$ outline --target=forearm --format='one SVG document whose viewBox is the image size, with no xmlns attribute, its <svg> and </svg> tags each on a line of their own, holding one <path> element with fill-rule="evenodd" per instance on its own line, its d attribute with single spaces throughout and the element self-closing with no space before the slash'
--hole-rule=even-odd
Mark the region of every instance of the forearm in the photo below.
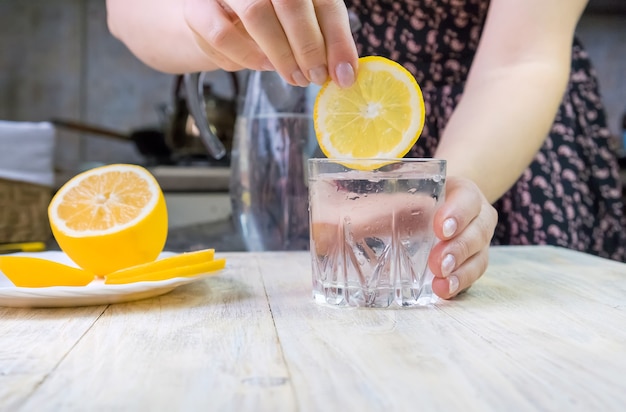
<svg viewBox="0 0 626 412">
<path fill-rule="evenodd" d="M 468 177 L 476 183 L 490 202 L 494 202 L 513 185 L 541 147 L 551 127 L 567 84 L 569 64 L 554 62 L 528 63 L 492 72 L 470 82 L 442 137 L 436 156 L 448 160 L 448 174 Z"/>
<path fill-rule="evenodd" d="M 170 73 L 181 73 L 217 69 L 208 57 L 197 45 L 193 33 L 186 23 L 183 11 L 182 0 L 107 0 L 107 15 L 109 29 L 113 35 L 125 44 L 134 55 L 147 65 L 157 70 Z"/>
<path fill-rule="evenodd" d="M 468 177 L 476 183 L 490 202 L 494 202 L 511 187 L 530 163 L 548 135 L 567 85 L 571 61 L 571 53 L 574 30 L 587 0 L 492 0 L 480 43 L 470 71 L 463 96 L 444 131 L 435 156 L 448 159 L 448 174 Z"/>
</svg>

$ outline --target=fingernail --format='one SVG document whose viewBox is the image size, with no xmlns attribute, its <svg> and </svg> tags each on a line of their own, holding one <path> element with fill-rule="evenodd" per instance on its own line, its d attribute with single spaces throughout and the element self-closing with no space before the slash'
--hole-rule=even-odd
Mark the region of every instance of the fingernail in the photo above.
<svg viewBox="0 0 626 412">
<path fill-rule="evenodd" d="M 326 81 L 328 76 L 328 72 L 327 71 L 326 66 L 322 65 L 317 67 L 310 70 L 309 71 L 309 76 L 312 82 L 318 85 L 323 85 Z"/>
<path fill-rule="evenodd" d="M 355 75 L 354 70 L 350 64 L 346 62 L 343 62 L 338 65 L 336 69 L 336 74 L 339 86 L 342 88 L 346 88 L 351 86 L 355 80 Z"/>
<path fill-rule="evenodd" d="M 454 270 L 456 262 L 454 256 L 450 254 L 447 254 L 444 258 L 441 265 L 442 273 L 443 276 L 446 277 Z"/>
<path fill-rule="evenodd" d="M 309 85 L 309 82 L 300 70 L 296 70 L 296 71 L 292 73 L 292 78 L 296 84 L 302 87 L 305 87 Z"/>
<path fill-rule="evenodd" d="M 443 226 L 443 231 L 444 237 L 448 238 L 452 236 L 455 232 L 457 228 L 457 223 L 455 219 L 453 218 L 449 218 L 444 221 Z"/>
<path fill-rule="evenodd" d="M 455 276 L 450 276 L 449 279 L 449 292 L 450 294 L 454 294 L 458 289 L 459 287 L 459 281 L 457 277 Z"/>
</svg>

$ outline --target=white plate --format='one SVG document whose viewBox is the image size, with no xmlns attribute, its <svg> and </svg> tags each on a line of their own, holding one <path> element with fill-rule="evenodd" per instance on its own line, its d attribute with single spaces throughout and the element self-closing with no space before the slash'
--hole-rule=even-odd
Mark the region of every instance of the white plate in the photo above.
<svg viewBox="0 0 626 412">
<path fill-rule="evenodd" d="M 137 282 L 118 285 L 105 285 L 103 280 L 97 279 L 86 286 L 77 287 L 67 286 L 62 286 L 35 288 L 16 287 L 0 270 L 0 306 L 11 307 L 66 307 L 100 305 L 132 301 L 166 294 L 179 286 L 193 282 L 215 274 L 216 273 L 204 274 L 192 277 L 181 277 L 158 281 Z M 73 266 L 77 266 L 61 251 L 47 251 L 35 253 L 17 253 L 13 255 L 32 256 L 46 259 Z M 165 252 L 159 257 L 166 257 L 176 254 L 171 252 Z"/>
</svg>

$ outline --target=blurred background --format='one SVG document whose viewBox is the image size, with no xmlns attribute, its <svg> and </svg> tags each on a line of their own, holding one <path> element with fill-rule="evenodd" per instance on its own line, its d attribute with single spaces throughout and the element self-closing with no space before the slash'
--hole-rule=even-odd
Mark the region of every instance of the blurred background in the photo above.
<svg viewBox="0 0 626 412">
<path fill-rule="evenodd" d="M 160 73 L 145 66 L 107 31 L 105 0 L 0 0 L 0 120 L 26 122 L 62 120 L 105 129 L 111 134 L 58 127 L 52 157 L 54 172 L 53 190 L 78 171 L 99 163 L 157 163 L 156 173 L 168 197 L 172 234 L 169 245 L 171 249 L 200 248 L 211 242 L 222 242 L 222 249 L 239 250 L 242 246 L 229 224 L 228 165 L 223 163 L 204 163 L 193 159 L 175 164 L 162 164 L 141 154 L 131 136 L 141 130 L 163 131 L 177 106 L 176 76 Z M 596 66 L 616 149 L 622 151 L 626 114 L 626 0 L 591 0 L 577 31 Z M 231 78 L 225 72 L 211 73 L 215 93 L 229 98 L 232 94 Z"/>
<path fill-rule="evenodd" d="M 228 162 L 207 163 L 207 157 L 185 156 L 176 166 L 153 156 L 146 157 L 138 149 L 137 136 L 144 132 L 166 132 L 181 100 L 177 77 L 152 70 L 138 60 L 107 31 L 105 0 L 0 0 L 0 121 L 25 122 L 41 122 L 58 121 L 69 123 L 71 127 L 55 127 L 55 141 L 52 158 L 54 172 L 53 191 L 79 171 L 103 163 L 133 163 L 156 166 L 153 171 L 164 188 L 170 214 L 170 239 L 168 247 L 174 250 L 198 249 L 219 242 L 223 248 L 237 250 L 243 248 L 230 222 L 230 202 L 228 196 Z M 0 243 L 19 240 L 25 237 L 11 238 L 9 233 L 16 229 L 6 222 L 22 221 L 21 226 L 28 226 L 27 220 L 45 219 L 37 210 L 42 210 L 43 200 L 29 212 L 16 203 L 42 199 L 37 187 L 31 187 L 26 195 L 22 186 L 10 185 L 6 180 L 0 190 Z M 206 80 L 214 86 L 214 92 L 228 99 L 234 94 L 230 76 L 222 71 L 210 75 Z M 103 128 L 104 132 L 76 131 L 77 127 Z M 0 171 L 4 159 L 14 157 L 14 153 L 5 151 L 0 157 Z M 40 227 L 35 238 L 42 238 Z M 45 136 L 33 136 L 41 141 Z"/>
</svg>

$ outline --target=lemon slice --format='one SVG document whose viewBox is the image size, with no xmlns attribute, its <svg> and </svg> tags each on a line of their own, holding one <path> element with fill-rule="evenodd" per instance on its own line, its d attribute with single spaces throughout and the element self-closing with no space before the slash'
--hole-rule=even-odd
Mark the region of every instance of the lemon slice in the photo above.
<svg viewBox="0 0 626 412">
<path fill-rule="evenodd" d="M 84 270 L 49 260 L 39 258 L 24 256 L 5 256 L 0 258 L 0 269 L 13 284 L 18 287 L 28 287 L 32 288 L 58 286 L 85 286 L 93 281 L 95 277 L 95 275 Z"/>
<path fill-rule="evenodd" d="M 132 276 L 112 278 L 107 277 L 105 280 L 105 284 L 124 284 L 145 281 L 160 281 L 173 278 L 182 277 L 188 277 L 212 273 L 224 268 L 226 263 L 226 259 L 217 259 L 211 261 L 166 269 L 165 270 L 145 272 Z"/>
<path fill-rule="evenodd" d="M 314 107 L 314 126 L 318 142 L 323 153 L 329 158 L 377 158 L 386 159 L 403 157 L 416 142 L 422 131 L 425 118 L 424 100 L 421 90 L 414 77 L 401 65 L 384 57 L 370 56 L 360 58 L 357 79 L 351 87 L 343 89 L 329 81 L 319 90 Z"/>
<path fill-rule="evenodd" d="M 202 250 L 189 252 L 167 257 L 151 262 L 126 268 L 106 275 L 107 282 L 115 279 L 130 278 L 139 276 L 150 273 L 155 273 L 180 267 L 209 262 L 214 259 L 214 249 L 206 249 Z"/>
</svg>

